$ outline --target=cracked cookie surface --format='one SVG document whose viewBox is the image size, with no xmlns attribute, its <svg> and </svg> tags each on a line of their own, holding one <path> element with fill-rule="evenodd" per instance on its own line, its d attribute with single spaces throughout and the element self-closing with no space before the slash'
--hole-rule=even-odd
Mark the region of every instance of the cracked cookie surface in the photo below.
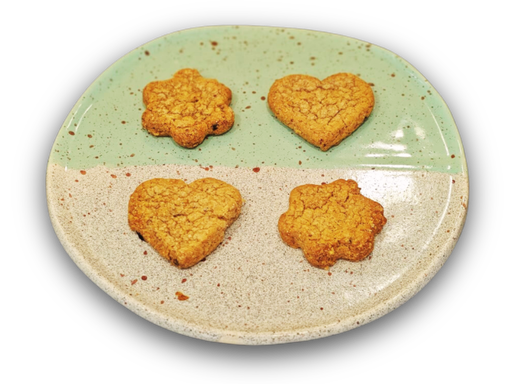
<svg viewBox="0 0 512 384">
<path fill-rule="evenodd" d="M 192 148 L 202 143 L 207 135 L 219 135 L 225 133 L 234 125 L 234 114 L 230 106 L 232 94 L 230 89 L 216 80 L 203 78 L 197 70 L 187 68 L 179 71 L 169 80 L 151 82 L 143 89 L 143 102 L 147 106 L 142 116 L 142 126 L 155 136 L 171 136 L 181 147 Z"/>
<path fill-rule="evenodd" d="M 357 76 L 349 73 L 339 73 L 328 77 L 322 81 L 314 77 L 306 75 L 290 75 L 275 81 L 269 90 L 268 99 L 269 107 L 278 119 L 307 141 L 325 151 L 338 144 L 357 129 L 371 113 L 374 105 L 374 96 L 370 85 Z"/>
<path fill-rule="evenodd" d="M 225 231 L 240 215 L 242 203 L 242 198 L 239 191 L 234 187 L 222 181 L 211 178 L 199 179 L 187 185 L 183 180 L 158 178 L 146 181 L 138 186 L 130 197 L 128 209 L 128 220 L 130 228 L 151 245 L 157 252 L 179 268 L 186 268 L 191 267 L 211 253 L 223 240 Z"/>
<path fill-rule="evenodd" d="M 374 236 L 381 231 L 387 220 L 384 216 L 383 207 L 378 203 L 360 194 L 360 189 L 355 181 L 340 179 L 329 184 L 321 185 L 304 185 L 294 188 L 290 194 L 288 211 L 281 215 L 278 223 L 278 227 L 281 237 L 286 244 L 294 248 L 301 248 L 308 262 L 316 267 L 326 269 L 334 264 L 339 259 L 358 261 L 364 259 L 374 250 Z"/>
</svg>

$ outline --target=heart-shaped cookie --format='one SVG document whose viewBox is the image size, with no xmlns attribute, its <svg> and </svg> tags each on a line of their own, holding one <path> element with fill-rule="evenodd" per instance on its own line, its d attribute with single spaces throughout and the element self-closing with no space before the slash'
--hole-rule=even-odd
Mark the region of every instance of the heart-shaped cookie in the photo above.
<svg viewBox="0 0 512 384">
<path fill-rule="evenodd" d="M 357 129 L 370 114 L 374 105 L 374 96 L 370 85 L 357 76 L 349 73 L 339 73 L 328 77 L 322 81 L 314 77 L 306 75 L 290 75 L 275 81 L 271 87 L 268 96 L 269 107 L 278 119 L 306 140 L 324 151 L 339 143 Z"/>
<path fill-rule="evenodd" d="M 211 178 L 199 179 L 187 185 L 183 180 L 158 178 L 146 181 L 138 186 L 130 197 L 128 211 L 128 220 L 130 228 L 146 241 L 161 255 L 180 268 L 186 268 L 191 267 L 211 253 L 223 240 L 225 231 L 238 217 L 241 211 L 242 198 L 238 190 L 225 182 Z"/>
</svg>

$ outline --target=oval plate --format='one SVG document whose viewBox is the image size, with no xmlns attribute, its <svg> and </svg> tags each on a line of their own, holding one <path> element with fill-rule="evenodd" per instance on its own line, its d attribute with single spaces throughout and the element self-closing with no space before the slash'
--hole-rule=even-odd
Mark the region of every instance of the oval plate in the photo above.
<svg viewBox="0 0 512 384">
<path fill-rule="evenodd" d="M 205 340 L 241 344 L 274 344 L 314 339 L 342 332 L 374 320 L 406 302 L 432 278 L 449 256 L 463 228 L 468 202 L 468 174 L 462 143 L 449 109 L 428 81 L 404 59 L 382 48 L 344 36 L 305 30 L 262 27 L 223 26 L 192 29 L 166 35 L 130 52 L 105 71 L 81 97 L 61 127 L 51 152 L 47 170 L 47 201 L 53 226 L 66 251 L 85 274 L 107 293 L 141 317 L 172 331 Z M 228 229 L 223 243 L 203 262 L 185 271 L 173 267 L 130 229 L 126 218 L 129 196 L 141 182 L 155 177 L 180 178 L 188 182 L 207 176 L 224 180 L 240 190 L 245 201 L 240 218 Z M 300 249 L 291 249 L 282 242 L 276 229 L 279 216 L 287 209 L 289 192 L 300 184 L 329 182 L 346 177 L 357 181 L 364 195 L 383 204 L 388 222 L 378 236 L 371 256 L 357 263 L 340 260 L 329 271 L 313 268 L 306 262 Z M 364 124 L 342 143 L 326 152 L 313 147 L 275 119 L 265 99 L 273 81 L 294 72 L 323 78 L 338 72 L 352 72 L 372 85 L 375 96 L 375 108 Z M 169 138 L 155 138 L 141 128 L 142 90 L 149 81 L 169 79 L 179 68 L 194 67 L 205 77 L 217 79 L 233 91 L 234 128 L 222 136 L 209 137 L 196 149 L 182 149 Z M 189 298 L 180 301 L 178 291 Z"/>
</svg>

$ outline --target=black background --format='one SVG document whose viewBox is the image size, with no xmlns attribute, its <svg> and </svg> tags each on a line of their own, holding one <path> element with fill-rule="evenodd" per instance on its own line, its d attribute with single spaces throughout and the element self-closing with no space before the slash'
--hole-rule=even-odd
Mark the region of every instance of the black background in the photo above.
<svg viewBox="0 0 512 384">
<path fill-rule="evenodd" d="M 207 367 L 234 378 L 232 367 L 244 370 L 240 378 L 251 378 L 255 371 L 270 372 L 272 367 L 280 367 L 290 372 L 343 373 L 356 372 L 364 376 L 372 370 L 385 376 L 422 377 L 428 373 L 436 375 L 445 368 L 454 372 L 468 368 L 463 357 L 476 355 L 475 346 L 485 339 L 485 328 L 477 317 L 487 306 L 480 295 L 485 276 L 476 280 L 475 260 L 476 220 L 478 185 L 475 158 L 477 134 L 472 117 L 468 115 L 472 86 L 467 73 L 477 70 L 474 47 L 480 36 L 474 31 L 473 14 L 462 16 L 456 11 L 433 7 L 404 8 L 389 5 L 379 10 L 368 4 L 362 4 L 345 12 L 342 3 L 339 9 L 324 10 L 307 7 L 281 11 L 266 7 L 261 17 L 247 17 L 262 11 L 257 3 L 246 3 L 230 8 L 203 9 L 200 4 L 186 4 L 187 10 L 174 9 L 166 11 L 143 4 L 130 5 L 134 12 L 116 11 L 112 12 L 99 8 L 59 9 L 64 14 L 46 15 L 30 37 L 34 51 L 25 61 L 35 72 L 28 78 L 37 83 L 40 94 L 42 124 L 36 140 L 45 147 L 38 159 L 39 173 L 37 188 L 44 242 L 38 245 L 37 263 L 26 263 L 37 269 L 35 278 L 31 280 L 31 294 L 22 305 L 29 311 L 30 336 L 25 345 L 38 356 L 45 355 L 48 347 L 52 348 L 56 360 L 80 369 L 84 367 L 109 367 L 114 372 L 128 372 L 133 368 L 164 373 L 169 371 L 199 373 Z M 469 166 L 471 187 L 468 217 L 458 244 L 444 267 L 422 291 L 395 311 L 365 326 L 328 338 L 292 344 L 258 347 L 224 345 L 192 339 L 160 328 L 133 314 L 98 288 L 74 265 L 61 246 L 51 227 L 42 186 L 48 156 L 56 135 L 71 108 L 90 83 L 115 60 L 145 42 L 179 29 L 211 24 L 251 24 L 288 26 L 336 32 L 380 45 L 398 54 L 414 65 L 437 89 L 450 108 L 460 131 Z M 417 369 L 405 374 L 408 367 Z"/>
</svg>

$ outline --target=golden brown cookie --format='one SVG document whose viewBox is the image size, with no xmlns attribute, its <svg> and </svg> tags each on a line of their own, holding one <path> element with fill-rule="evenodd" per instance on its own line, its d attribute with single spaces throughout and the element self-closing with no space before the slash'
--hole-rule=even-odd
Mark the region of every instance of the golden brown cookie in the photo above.
<svg viewBox="0 0 512 384">
<path fill-rule="evenodd" d="M 211 253 L 223 240 L 225 231 L 238 217 L 241 211 L 242 198 L 238 190 L 225 182 L 211 178 L 199 179 L 187 185 L 183 180 L 158 178 L 149 180 L 139 185 L 130 197 L 128 209 L 128 219 L 130 228 L 138 233 L 139 237 L 146 241 L 161 255 L 180 268 L 186 268 L 191 267 Z"/>
<path fill-rule="evenodd" d="M 360 194 L 360 189 L 355 181 L 339 179 L 329 184 L 321 185 L 304 185 L 294 188 L 290 195 L 288 211 L 280 216 L 278 228 L 283 241 L 289 246 L 302 249 L 307 260 L 313 266 L 326 269 L 331 266 L 339 259 L 354 261 L 362 260 L 372 252 L 374 247 L 374 238 L 382 229 L 387 220 L 383 214 L 383 207 L 378 203 Z"/>
<path fill-rule="evenodd" d="M 229 88 L 214 79 L 204 79 L 196 69 L 181 69 L 170 80 L 150 82 L 143 90 L 143 98 L 146 108 L 142 116 L 142 126 L 155 136 L 171 136 L 180 145 L 187 148 L 192 148 L 202 143 L 207 135 L 219 135 L 229 130 L 234 122 L 234 114 L 230 106 L 232 94 Z"/>
<path fill-rule="evenodd" d="M 314 77 L 306 75 L 290 75 L 275 81 L 271 87 L 268 96 L 269 107 L 278 119 L 293 130 L 307 141 L 325 151 L 338 144 L 357 129 L 370 114 L 374 105 L 374 96 L 370 85 L 355 75 L 348 73 L 339 73 L 328 77 L 322 81 Z"/>
</svg>

